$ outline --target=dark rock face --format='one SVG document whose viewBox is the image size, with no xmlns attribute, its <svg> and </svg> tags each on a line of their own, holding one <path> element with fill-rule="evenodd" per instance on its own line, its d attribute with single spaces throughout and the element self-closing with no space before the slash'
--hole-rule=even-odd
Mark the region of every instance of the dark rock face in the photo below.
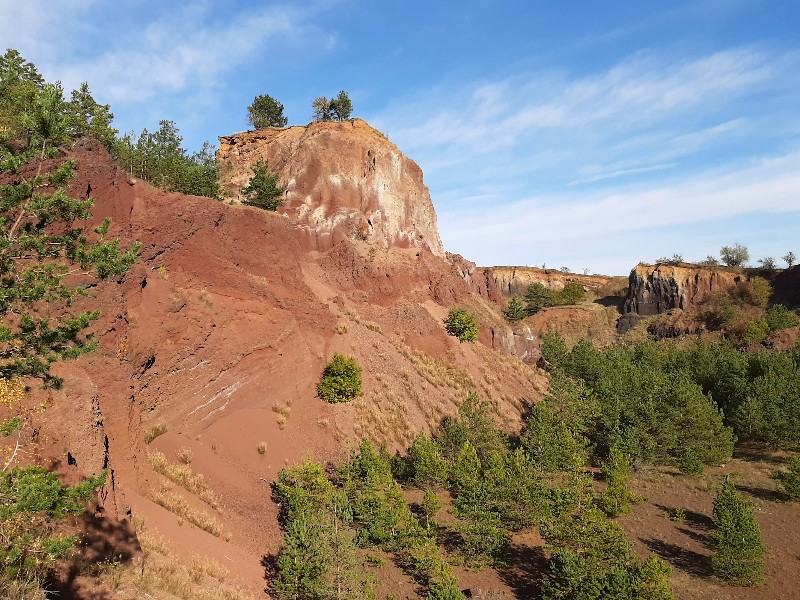
<svg viewBox="0 0 800 600">
<path fill-rule="evenodd" d="M 629 279 L 628 296 L 624 306 L 624 313 L 634 313 L 640 316 L 649 316 L 663 313 L 673 309 L 686 309 L 691 305 L 700 304 L 711 292 L 731 288 L 743 279 L 739 272 L 721 267 L 705 267 L 687 264 L 675 265 L 652 265 L 640 264 L 632 270 Z"/>
</svg>

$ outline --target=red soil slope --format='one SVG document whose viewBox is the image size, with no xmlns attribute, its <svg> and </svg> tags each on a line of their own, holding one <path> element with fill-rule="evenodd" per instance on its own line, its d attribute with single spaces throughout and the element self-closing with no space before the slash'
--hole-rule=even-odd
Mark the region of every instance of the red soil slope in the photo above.
<svg viewBox="0 0 800 600">
<path fill-rule="evenodd" d="M 72 151 L 79 167 L 71 192 L 83 195 L 90 185 L 95 202 L 93 223 L 112 217 L 111 235 L 142 242 L 141 260 L 120 280 L 100 282 L 78 307 L 98 307 L 103 314 L 93 327 L 101 349 L 76 361 L 57 365 L 53 371 L 66 379 L 64 389 L 51 393 L 51 406 L 38 417 L 38 444 L 29 444 L 31 459 L 66 462 L 68 452 L 78 464 L 69 469 L 90 474 L 108 465 L 112 475 L 104 496 L 104 514 L 142 519 L 175 543 L 178 552 L 210 555 L 255 589 L 263 588 L 262 556 L 279 548 L 280 535 L 268 484 L 280 468 L 309 456 L 322 460 L 338 460 L 351 444 L 366 436 L 396 449 L 408 444 L 418 431 L 455 412 L 469 389 L 493 401 L 513 429 L 523 408 L 539 398 L 544 387 L 543 375 L 491 346 L 514 348 L 502 342 L 512 334 L 489 302 L 473 293 L 454 265 L 423 248 L 391 249 L 347 239 L 322 252 L 310 248 L 311 243 L 286 216 L 243 206 L 228 206 L 210 199 L 165 193 L 129 178 L 100 147 L 90 144 Z M 355 356 L 364 369 L 364 395 L 348 405 L 327 405 L 315 397 L 315 384 L 334 351 Z M 153 471 L 148 453 L 160 449 L 172 463 L 183 447 L 191 451 L 191 468 L 202 476 L 219 499 L 218 511 Z M 461 344 L 444 333 L 442 320 L 456 303 L 475 310 L 482 328 L 479 344 Z M 175 495 L 222 526 L 221 536 L 209 534 L 151 501 L 158 492 Z M 162 423 L 167 431 L 148 445 L 144 440 L 148 429 Z"/>
</svg>

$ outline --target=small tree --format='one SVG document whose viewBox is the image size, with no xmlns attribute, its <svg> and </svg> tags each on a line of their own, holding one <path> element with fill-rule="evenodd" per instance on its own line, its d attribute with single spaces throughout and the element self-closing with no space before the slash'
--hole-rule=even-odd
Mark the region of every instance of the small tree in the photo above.
<svg viewBox="0 0 800 600">
<path fill-rule="evenodd" d="M 787 254 L 782 257 L 782 260 L 786 262 L 788 266 L 789 267 L 791 267 L 795 264 L 796 260 L 796 255 L 791 251 L 790 250 Z"/>
<path fill-rule="evenodd" d="M 352 111 L 352 102 L 346 91 L 343 90 L 339 92 L 336 98 L 330 101 L 330 109 L 335 120 L 341 121 L 350 119 Z"/>
<path fill-rule="evenodd" d="M 514 322 L 524 319 L 527 315 L 527 314 L 522 301 L 518 296 L 515 295 L 510 298 L 506 310 L 502 312 L 507 320 Z"/>
<path fill-rule="evenodd" d="M 777 266 L 776 260 L 772 257 L 765 257 L 757 261 L 761 268 L 767 271 L 774 271 Z"/>
<path fill-rule="evenodd" d="M 526 309 L 530 314 L 534 314 L 538 312 L 543 308 L 553 305 L 553 292 L 542 284 L 537 282 L 529 286 L 525 294 L 524 298 L 526 302 Z"/>
<path fill-rule="evenodd" d="M 454 308 L 449 311 L 448 317 L 445 321 L 447 333 L 458 338 L 460 342 L 475 342 L 477 339 L 478 327 L 475 321 L 475 316 L 462 308 Z"/>
<path fill-rule="evenodd" d="M 749 251 L 746 246 L 737 243 L 732 246 L 723 246 L 720 251 L 720 256 L 722 260 L 727 266 L 738 267 L 744 266 L 750 258 Z"/>
<path fill-rule="evenodd" d="M 248 123 L 255 129 L 260 129 L 268 127 L 285 127 L 289 121 L 284 115 L 284 105 L 269 95 L 259 95 L 255 97 L 252 105 L 248 106 Z"/>
<path fill-rule="evenodd" d="M 350 119 L 352 108 L 352 102 L 347 93 L 343 89 L 335 98 L 329 99 L 324 96 L 316 98 L 312 103 L 312 118 L 314 122 L 337 120 L 341 121 Z"/>
<path fill-rule="evenodd" d="M 789 459 L 788 464 L 788 470 L 779 472 L 774 475 L 774 479 L 778 481 L 791 501 L 795 501 L 800 500 L 800 456 L 794 456 Z"/>
<path fill-rule="evenodd" d="M 759 527 L 753 515 L 752 505 L 740 496 L 727 476 L 714 501 L 713 510 L 713 519 L 715 530 L 713 538 L 715 552 L 711 559 L 711 564 L 714 574 L 732 585 L 745 586 L 756 586 L 762 584 L 764 577 L 764 548 Z"/>
<path fill-rule="evenodd" d="M 264 210 L 275 211 L 283 204 L 282 196 L 286 190 L 278 185 L 278 174 L 269 172 L 268 163 L 260 158 L 252 168 L 254 174 L 247 186 L 240 189 L 240 193 L 245 197 L 243 204 L 260 208 Z"/>
<path fill-rule="evenodd" d="M 318 396 L 329 403 L 349 402 L 362 394 L 361 387 L 362 383 L 361 376 L 362 370 L 354 358 L 341 355 L 336 353 L 324 370 L 317 387 Z"/>
</svg>

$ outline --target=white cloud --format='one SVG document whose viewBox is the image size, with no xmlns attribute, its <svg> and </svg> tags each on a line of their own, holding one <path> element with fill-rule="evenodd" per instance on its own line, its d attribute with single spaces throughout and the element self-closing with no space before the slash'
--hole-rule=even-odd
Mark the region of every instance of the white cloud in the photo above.
<svg viewBox="0 0 800 600">
<path fill-rule="evenodd" d="M 17 2 L 0 0 L 0 12 L 5 16 L 0 23 L 0 35 L 40 67 L 46 77 L 61 80 L 66 89 L 71 89 L 88 80 L 96 97 L 116 105 L 139 102 L 167 94 L 213 88 L 219 85 L 223 77 L 246 61 L 261 54 L 269 44 L 281 40 L 308 38 L 323 48 L 335 47 L 335 36 L 311 26 L 310 18 L 326 4 L 316 3 L 299 8 L 292 4 L 242 8 L 236 11 L 213 2 L 164 3 L 148 1 L 118 4 L 101 0 L 62 0 L 55 2 L 36 0 Z"/>
<path fill-rule="evenodd" d="M 713 223 L 755 213 L 798 213 L 800 193 L 800 151 L 772 158 L 764 158 L 731 172 L 705 172 L 676 184 L 647 188 L 643 186 L 618 189 L 612 193 L 596 192 L 590 195 L 565 194 L 531 197 L 508 204 L 475 210 L 446 211 L 441 214 L 442 237 L 449 250 L 471 254 L 465 249 L 492 246 L 493 256 L 501 256 L 524 249 L 527 256 L 542 256 L 552 244 L 579 247 L 587 260 L 593 255 L 591 249 L 598 238 L 617 235 L 623 238 L 638 231 L 651 230 L 672 231 L 676 247 L 681 248 L 681 228 L 691 224 L 706 222 Z"/>
</svg>

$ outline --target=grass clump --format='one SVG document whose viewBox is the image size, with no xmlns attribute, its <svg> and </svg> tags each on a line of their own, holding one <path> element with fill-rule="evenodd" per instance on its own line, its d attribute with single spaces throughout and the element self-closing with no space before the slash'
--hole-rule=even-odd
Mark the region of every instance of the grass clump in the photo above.
<svg viewBox="0 0 800 600">
<path fill-rule="evenodd" d="M 153 495 L 152 500 L 156 503 L 177 516 L 207 532 L 217 537 L 221 537 L 223 532 L 222 524 L 215 518 L 200 511 L 194 509 L 179 495 L 168 491 L 162 490 Z"/>
<path fill-rule="evenodd" d="M 219 510 L 220 506 L 219 500 L 212 490 L 206 483 L 202 474 L 194 473 L 192 469 L 187 465 L 181 465 L 170 463 L 164 454 L 156 451 L 149 455 L 152 468 L 158 473 L 164 476 L 171 481 L 198 497 L 216 510 Z"/>
<path fill-rule="evenodd" d="M 167 425 L 163 423 L 159 423 L 153 425 L 146 430 L 145 435 L 145 443 L 149 444 L 157 438 L 167 432 Z"/>
</svg>

